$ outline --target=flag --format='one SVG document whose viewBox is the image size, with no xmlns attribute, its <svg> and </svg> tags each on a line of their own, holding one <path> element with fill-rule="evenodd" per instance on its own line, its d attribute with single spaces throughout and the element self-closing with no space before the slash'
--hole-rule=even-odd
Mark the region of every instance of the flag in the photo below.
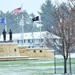
<svg viewBox="0 0 75 75">
<path fill-rule="evenodd" d="M 35 22 L 33 21 L 38 21 L 39 20 L 39 16 L 37 16 L 33 18 L 32 21 Z"/>
<path fill-rule="evenodd" d="M 5 23 L 5 19 L 4 18 L 0 18 L 0 24 L 4 24 Z"/>
<path fill-rule="evenodd" d="M 21 11 L 21 7 L 15 9 L 14 8 L 13 13 L 20 13 Z"/>
</svg>

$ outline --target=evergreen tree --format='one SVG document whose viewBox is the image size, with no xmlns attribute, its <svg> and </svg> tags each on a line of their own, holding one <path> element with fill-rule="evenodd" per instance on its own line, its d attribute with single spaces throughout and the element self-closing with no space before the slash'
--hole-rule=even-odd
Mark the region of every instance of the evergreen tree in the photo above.
<svg viewBox="0 0 75 75">
<path fill-rule="evenodd" d="M 0 13 L 0 18 L 6 18 L 7 34 L 8 33 L 10 29 L 11 29 L 13 33 L 21 33 L 22 31 L 22 23 L 21 25 L 22 16 L 23 14 L 24 19 L 23 17 L 24 23 L 24 27 L 23 25 L 24 31 L 25 32 L 32 32 L 32 26 L 33 26 L 32 23 L 32 18 L 36 16 L 34 14 L 30 14 L 30 16 L 25 10 L 22 12 L 17 14 L 13 14 L 13 13 L 8 11 L 5 13 L 4 14 L 1 10 Z M 0 35 L 2 32 L 4 28 L 5 30 L 5 24 L 0 24 Z M 36 31 L 37 31 L 37 28 L 34 22 L 34 29 L 33 30 Z"/>
<path fill-rule="evenodd" d="M 53 14 L 52 14 L 54 10 L 54 7 L 52 3 L 51 4 L 51 0 L 47 0 L 46 3 L 44 3 L 41 7 L 41 12 L 39 12 L 41 19 L 41 23 L 43 26 L 42 25 L 42 30 L 47 30 L 49 28 L 53 28 L 51 27 L 55 25 L 54 20 Z"/>
</svg>

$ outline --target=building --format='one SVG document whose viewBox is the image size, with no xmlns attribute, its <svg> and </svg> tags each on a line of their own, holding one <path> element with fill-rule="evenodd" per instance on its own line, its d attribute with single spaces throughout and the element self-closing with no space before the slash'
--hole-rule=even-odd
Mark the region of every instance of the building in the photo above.
<svg viewBox="0 0 75 75">
<path fill-rule="evenodd" d="M 37 48 L 41 48 L 39 47 L 46 48 L 45 41 L 45 37 L 47 33 L 47 31 L 42 31 L 44 32 L 35 32 L 31 33 L 33 32 L 25 33 L 16 33 L 12 35 L 12 38 L 13 42 L 18 43 L 19 47 L 20 46 L 22 45 L 23 47 L 23 45 L 28 47 L 29 48 L 35 48 L 33 47 Z M 49 38 L 50 36 L 51 40 L 54 39 L 59 38 L 57 36 L 53 35 L 53 38 L 50 34 Z M 7 34 L 6 37 L 6 41 L 9 41 L 9 34 Z M 0 36 L 0 41 L 3 41 L 3 35 Z"/>
<path fill-rule="evenodd" d="M 47 58 L 54 58 L 54 52 L 49 50 L 47 49 L 49 48 L 28 48 L 24 46 L 18 46 L 18 44 L 14 43 L 0 43 L 0 60 L 21 60 L 30 59 L 34 59 Z"/>
<path fill-rule="evenodd" d="M 3 35 L 0 36 L 0 43 L 1 41 L 0 46 L 0 56 L 1 56 L 0 60 L 19 60 L 23 59 L 38 58 L 53 58 L 54 56 L 54 52 L 51 48 L 47 48 L 47 46 L 45 44 L 45 38 L 47 33 L 48 35 L 48 32 L 46 31 L 42 32 L 38 32 L 30 33 L 19 33 L 13 34 L 13 38 L 12 36 L 13 41 L 11 43 L 9 40 L 9 34 L 6 35 L 6 42 L 7 43 L 3 42 Z M 50 35 L 48 36 L 50 40 L 57 39 L 59 38 L 55 35 Z"/>
</svg>

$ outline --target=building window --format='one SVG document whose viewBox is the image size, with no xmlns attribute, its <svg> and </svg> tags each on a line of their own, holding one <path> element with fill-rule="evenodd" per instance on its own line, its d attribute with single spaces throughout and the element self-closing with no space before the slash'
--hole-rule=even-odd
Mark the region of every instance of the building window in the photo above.
<svg viewBox="0 0 75 75">
<path fill-rule="evenodd" d="M 42 53 L 42 50 L 40 50 L 40 53 Z"/>
<path fill-rule="evenodd" d="M 27 47 L 30 48 L 30 46 Z"/>
<path fill-rule="evenodd" d="M 19 40 L 17 40 L 17 43 L 19 43 Z"/>
<path fill-rule="evenodd" d="M 41 39 L 41 42 L 43 42 L 43 39 Z"/>
<path fill-rule="evenodd" d="M 33 43 L 33 38 L 32 41 Z"/>
<path fill-rule="evenodd" d="M 24 44 L 26 42 L 25 38 L 24 40 Z"/>
<path fill-rule="evenodd" d="M 23 39 L 21 42 L 23 43 Z"/>
<path fill-rule="evenodd" d="M 32 39 L 28 39 L 28 43 L 32 43 L 34 41 Z"/>
<path fill-rule="evenodd" d="M 31 44 L 33 41 L 33 39 L 31 39 L 30 42 Z"/>
<path fill-rule="evenodd" d="M 30 43 L 30 39 L 28 39 L 28 43 Z"/>
</svg>

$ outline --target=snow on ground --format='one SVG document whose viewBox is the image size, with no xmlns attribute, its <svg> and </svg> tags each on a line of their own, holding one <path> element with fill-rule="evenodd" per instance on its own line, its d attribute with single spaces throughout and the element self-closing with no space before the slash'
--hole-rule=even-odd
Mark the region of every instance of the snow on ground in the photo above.
<svg viewBox="0 0 75 75">
<path fill-rule="evenodd" d="M 70 53 L 71 58 L 75 58 L 75 53 Z M 56 58 L 63 58 L 63 56 L 61 55 L 55 55 Z"/>
</svg>

